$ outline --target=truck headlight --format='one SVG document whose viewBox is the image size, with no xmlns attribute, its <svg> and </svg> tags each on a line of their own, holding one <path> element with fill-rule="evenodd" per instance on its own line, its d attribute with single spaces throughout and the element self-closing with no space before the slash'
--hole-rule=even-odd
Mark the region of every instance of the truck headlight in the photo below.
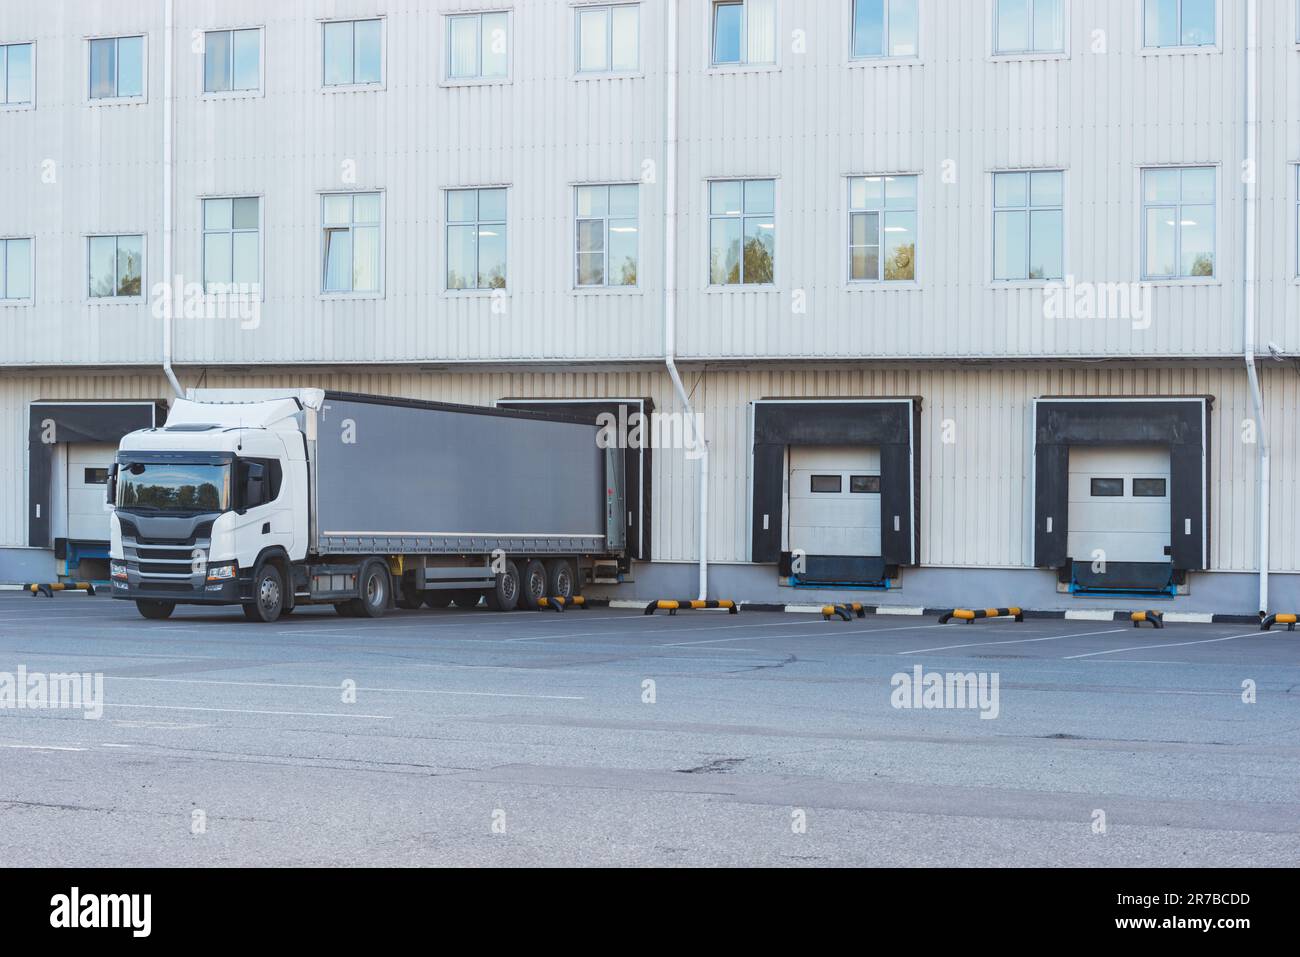
<svg viewBox="0 0 1300 957">
<path fill-rule="evenodd" d="M 237 563 L 226 563 L 218 565 L 209 565 L 207 572 L 207 582 L 230 580 L 235 578 L 237 573 Z"/>
<path fill-rule="evenodd" d="M 110 575 L 112 579 L 124 581 L 128 578 L 126 562 L 114 561 L 110 561 Z"/>
</svg>

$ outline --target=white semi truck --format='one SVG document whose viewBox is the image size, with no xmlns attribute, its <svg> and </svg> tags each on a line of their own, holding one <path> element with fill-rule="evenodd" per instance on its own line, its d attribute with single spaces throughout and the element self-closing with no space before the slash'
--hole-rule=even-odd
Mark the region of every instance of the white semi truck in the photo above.
<svg viewBox="0 0 1300 957">
<path fill-rule="evenodd" d="M 164 426 L 131 432 L 122 440 L 108 483 L 112 596 L 134 602 L 145 618 L 165 619 L 178 604 L 240 605 L 249 620 L 270 622 L 305 604 L 331 604 L 344 616 L 381 617 L 393 604 L 405 608 L 488 605 L 495 609 L 536 608 L 543 597 L 572 597 L 589 580 L 618 581 L 627 570 L 623 449 L 600 438 L 595 422 L 555 415 L 301 389 L 297 390 L 210 390 L 173 403 Z"/>
</svg>

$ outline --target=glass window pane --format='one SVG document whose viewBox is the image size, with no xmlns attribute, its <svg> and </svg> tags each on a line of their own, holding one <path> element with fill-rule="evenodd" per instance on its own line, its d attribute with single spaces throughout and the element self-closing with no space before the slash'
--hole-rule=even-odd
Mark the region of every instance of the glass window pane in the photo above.
<svg viewBox="0 0 1300 957">
<path fill-rule="evenodd" d="M 1187 203 L 1212 203 L 1215 199 L 1215 171 L 1211 168 L 1198 168 L 1182 170 L 1182 202 Z"/>
<path fill-rule="evenodd" d="M 91 297 L 108 297 L 114 295 L 116 287 L 116 237 L 91 237 L 89 241 L 89 293 Z"/>
<path fill-rule="evenodd" d="M 607 211 L 608 188 L 601 186 L 596 187 L 578 187 L 577 192 L 577 215 L 582 217 L 605 216 Z"/>
<path fill-rule="evenodd" d="M 604 253 L 580 253 L 577 257 L 577 282 L 579 286 L 600 286 L 605 284 L 604 269 Z"/>
<path fill-rule="evenodd" d="M 126 37 L 118 39 L 118 74 L 117 95 L 124 97 L 143 96 L 143 37 Z"/>
<path fill-rule="evenodd" d="M 353 292 L 374 292 L 379 290 L 379 250 L 380 238 L 378 226 L 366 226 L 353 229 Z"/>
<path fill-rule="evenodd" d="M 254 285 L 260 283 L 260 255 L 258 234 L 254 232 L 233 233 L 233 250 L 232 281 L 239 284 Z"/>
<path fill-rule="evenodd" d="M 1215 21 L 1216 15 L 1215 10 L 1216 0 L 1182 0 L 1182 23 L 1181 42 L 1185 45 L 1212 45 L 1215 41 L 1216 25 Z"/>
<path fill-rule="evenodd" d="M 996 28 L 997 50 L 1001 52 L 1014 52 L 1026 50 L 1029 44 L 1029 0 L 998 0 Z"/>
<path fill-rule="evenodd" d="M 228 199 L 208 199 L 203 202 L 204 222 L 204 228 L 208 230 L 230 230 L 232 221 L 232 201 Z"/>
<path fill-rule="evenodd" d="M 473 288 L 476 283 L 476 228 L 472 226 L 449 226 L 447 232 L 447 289 Z"/>
<path fill-rule="evenodd" d="M 875 244 L 878 240 L 878 214 L 870 213 L 853 213 L 850 218 L 850 244 L 856 246 Z"/>
<path fill-rule="evenodd" d="M 205 235 L 203 240 L 204 254 L 204 278 L 205 288 L 210 289 L 213 284 L 225 284 L 232 281 L 232 264 L 231 235 L 227 233 L 211 233 Z"/>
<path fill-rule="evenodd" d="M 577 240 L 579 253 L 604 253 L 604 239 L 605 225 L 604 220 L 583 220 L 578 222 L 578 235 Z"/>
<path fill-rule="evenodd" d="M 609 16 L 609 10 L 597 9 L 595 10 L 579 10 L 578 15 L 579 53 L 579 69 L 585 71 L 603 71 L 608 69 L 607 23 Z"/>
<path fill-rule="evenodd" d="M 231 36 L 230 32 L 207 32 L 205 46 L 205 92 L 225 92 L 231 90 Z"/>
<path fill-rule="evenodd" d="M 502 224 L 480 228 L 478 236 L 478 287 L 485 289 L 505 289 L 507 284 L 506 253 L 506 229 Z"/>
<path fill-rule="evenodd" d="M 233 78 L 232 85 L 234 90 L 258 90 L 261 84 L 260 69 L 260 54 L 261 32 L 255 29 L 235 31 L 233 35 Z"/>
<path fill-rule="evenodd" d="M 6 256 L 6 276 L 0 278 L 4 296 L 10 299 L 27 299 L 31 297 L 32 262 L 31 257 L 31 240 L 22 239 L 20 240 L 11 240 L 4 244 Z"/>
<path fill-rule="evenodd" d="M 346 194 L 328 194 L 323 197 L 324 207 L 324 222 L 328 225 L 348 225 L 351 221 L 352 207 L 351 196 Z"/>
<path fill-rule="evenodd" d="M 505 222 L 507 214 L 507 190 L 502 188 L 478 190 L 478 222 Z"/>
<path fill-rule="evenodd" d="M 1055 210 L 1041 210 L 1030 213 L 1029 279 L 1038 280 L 1064 279 L 1063 252 L 1063 212 Z"/>
<path fill-rule="evenodd" d="M 995 280 L 1004 281 L 1024 280 L 1028 277 L 1028 252 L 1026 248 L 1026 234 L 1027 214 L 1022 211 L 998 211 L 994 217 L 994 276 Z"/>
<path fill-rule="evenodd" d="M 711 213 L 715 215 L 739 215 L 741 211 L 742 184 L 738 181 L 717 181 L 710 184 L 711 201 L 710 205 Z"/>
<path fill-rule="evenodd" d="M 1173 277 L 1176 271 L 1176 211 L 1172 208 L 1152 208 L 1147 210 L 1146 235 L 1146 253 L 1145 276 L 1150 277 Z"/>
<path fill-rule="evenodd" d="M 1213 206 L 1186 206 L 1182 208 L 1181 231 L 1181 252 L 1180 275 L 1190 277 L 1211 277 L 1215 275 L 1214 249 L 1214 230 L 1215 212 Z"/>
<path fill-rule="evenodd" d="M 353 83 L 353 25 L 349 22 L 326 22 L 324 26 L 324 84 L 329 85 L 344 85 Z"/>
<path fill-rule="evenodd" d="M 620 6 L 613 9 L 612 40 L 612 66 L 614 70 L 624 72 L 636 71 L 639 67 L 639 14 L 637 6 Z"/>
<path fill-rule="evenodd" d="M 854 0 L 853 51 L 854 57 L 863 57 L 880 56 L 884 54 L 884 0 Z"/>
<path fill-rule="evenodd" d="M 610 220 L 608 242 L 608 284 L 613 285 L 631 286 L 637 284 L 638 262 L 638 244 L 639 230 L 635 220 L 623 219 Z"/>
<path fill-rule="evenodd" d="M 918 30 L 917 15 L 917 0 L 889 0 L 889 33 L 890 55 L 899 57 L 916 56 L 918 51 L 917 36 Z"/>
<path fill-rule="evenodd" d="M 380 222 L 380 198 L 378 193 L 358 193 L 353 198 L 353 222 L 371 224 Z"/>
<path fill-rule="evenodd" d="M 850 267 L 852 279 L 858 281 L 874 281 L 880 279 L 879 268 L 879 246 L 874 243 L 864 246 L 855 246 L 851 248 Z M 867 228 L 874 233 L 875 227 L 875 219 L 878 214 L 859 214 L 864 218 L 870 217 L 872 221 Z"/>
<path fill-rule="evenodd" d="M 768 180 L 754 180 L 744 182 L 744 209 L 746 213 L 763 213 L 772 214 L 774 210 L 774 181 Z"/>
<path fill-rule="evenodd" d="M 1063 173 L 1058 172 L 1035 172 L 1030 175 L 1030 205 L 1038 207 L 1053 207 L 1063 205 Z"/>
<path fill-rule="evenodd" d="M 714 219 L 710 226 L 710 282 L 715 285 L 736 284 L 740 282 L 740 266 L 741 222 L 736 219 Z"/>
<path fill-rule="evenodd" d="M 1177 203 L 1180 199 L 1180 170 L 1160 169 L 1144 171 L 1144 177 L 1145 187 L 1144 194 L 1146 203 Z"/>
<path fill-rule="evenodd" d="M 7 98 L 7 84 L 6 80 L 7 72 L 6 65 L 7 55 L 5 46 L 0 45 L 0 103 L 5 103 L 10 102 Z"/>
<path fill-rule="evenodd" d="M 323 278 L 323 287 L 325 292 L 349 292 L 352 278 L 352 235 L 350 229 L 326 229 L 325 234 L 325 274 Z"/>
<path fill-rule="evenodd" d="M 454 78 L 475 77 L 478 73 L 478 18 L 474 16 L 461 16 L 450 18 L 449 46 L 449 77 Z"/>
<path fill-rule="evenodd" d="M 1033 46 L 1036 51 L 1062 51 L 1064 47 L 1064 28 L 1062 0 L 1033 0 L 1033 25 L 1034 31 Z"/>
<path fill-rule="evenodd" d="M 1145 38 L 1147 46 L 1158 47 L 1175 46 L 1179 45 L 1178 10 L 1179 0 L 1145 0 Z"/>
<path fill-rule="evenodd" d="M 609 187 L 609 212 L 611 216 L 624 217 L 637 217 L 639 213 L 639 202 L 638 187 L 634 185 L 620 185 Z"/>
<path fill-rule="evenodd" d="M 233 225 L 235 229 L 257 229 L 259 225 L 259 199 L 255 197 L 241 198 L 233 200 Z"/>
<path fill-rule="evenodd" d="M 995 206 L 999 208 L 1017 208 L 1026 206 L 1028 198 L 1027 191 L 1027 174 L 1014 173 L 995 173 Z"/>
<path fill-rule="evenodd" d="M 119 236 L 117 242 L 117 296 L 140 296 L 142 289 L 143 238 L 139 236 Z"/>
<path fill-rule="evenodd" d="M 743 6 L 739 3 L 721 3 L 715 5 L 713 56 L 714 62 L 720 64 L 737 63 L 741 62 L 741 44 L 743 13 Z"/>
<path fill-rule="evenodd" d="M 776 36 L 776 0 L 745 0 L 745 30 L 747 42 L 747 62 L 753 64 L 767 64 L 775 62 Z"/>
<path fill-rule="evenodd" d="M 915 176 L 896 176 L 885 178 L 885 195 L 887 208 L 903 208 L 910 209 L 915 208 L 917 182 Z"/>
<path fill-rule="evenodd" d="M 476 221 L 477 215 L 477 190 L 452 190 L 447 193 L 448 211 L 448 222 L 455 223 L 472 223 Z"/>
<path fill-rule="evenodd" d="M 882 209 L 884 205 L 884 179 L 880 177 L 866 177 L 853 180 L 851 198 L 853 209 Z"/>
<path fill-rule="evenodd" d="M 508 13 L 494 13 L 482 15 L 482 77 L 505 77 L 508 73 Z"/>
<path fill-rule="evenodd" d="M 90 41 L 90 98 L 107 98 L 116 96 L 116 42 L 112 39 L 99 39 Z"/>
<path fill-rule="evenodd" d="M 916 243 L 916 214 L 911 212 L 906 213 L 892 212 L 886 214 L 884 231 L 885 255 L 884 278 L 890 281 L 909 281 L 915 279 Z"/>
<path fill-rule="evenodd" d="M 17 103 L 30 103 L 32 99 L 32 44 L 18 44 L 7 47 L 7 67 L 5 71 L 7 82 L 0 78 L 0 102 Z"/>
<path fill-rule="evenodd" d="M 771 216 L 745 219 L 743 281 L 747 284 L 766 284 L 774 282 L 775 225 Z"/>
<path fill-rule="evenodd" d="M 382 22 L 378 20 L 357 21 L 354 26 L 354 45 L 355 83 L 379 83 L 382 79 Z"/>
</svg>

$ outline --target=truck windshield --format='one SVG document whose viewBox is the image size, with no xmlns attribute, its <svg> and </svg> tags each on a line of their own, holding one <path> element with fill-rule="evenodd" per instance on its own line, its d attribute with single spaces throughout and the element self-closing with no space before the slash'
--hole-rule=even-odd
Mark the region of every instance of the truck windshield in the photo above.
<svg viewBox="0 0 1300 957">
<path fill-rule="evenodd" d="M 143 512 L 188 513 L 225 511 L 229 508 L 230 466 L 217 464 L 154 463 L 133 463 L 120 466 L 118 477 L 116 507 Z"/>
</svg>

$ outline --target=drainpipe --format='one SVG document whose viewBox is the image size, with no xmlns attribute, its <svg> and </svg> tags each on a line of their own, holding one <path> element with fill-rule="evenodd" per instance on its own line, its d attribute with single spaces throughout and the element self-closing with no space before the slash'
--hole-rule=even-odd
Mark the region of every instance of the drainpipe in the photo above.
<svg viewBox="0 0 1300 957">
<path fill-rule="evenodd" d="M 709 451 L 702 427 L 696 428 L 697 422 L 690 398 L 684 386 L 675 362 L 676 338 L 676 244 L 677 210 L 676 173 L 678 145 L 677 112 L 678 62 L 678 0 L 666 0 L 665 155 L 663 178 L 665 197 L 664 228 L 664 331 L 665 365 L 689 425 L 683 431 L 699 455 L 699 476 L 698 545 L 699 565 L 698 598 L 707 600 L 708 584 L 708 463 Z"/>
<path fill-rule="evenodd" d="M 1258 490 L 1259 524 L 1259 608 L 1261 617 L 1267 615 L 1269 607 L 1269 587 L 1271 483 L 1270 466 L 1271 453 L 1268 436 L 1265 405 L 1257 368 L 1257 296 L 1258 144 L 1258 104 L 1259 92 L 1258 49 L 1259 43 L 1258 0 L 1248 0 L 1246 7 L 1246 38 L 1245 79 L 1246 101 L 1244 159 L 1249 175 L 1245 184 L 1243 293 L 1244 357 L 1255 412 L 1259 453 L 1259 485 Z"/>
<path fill-rule="evenodd" d="M 180 292 L 174 287 L 172 275 L 172 257 L 174 240 L 173 197 L 174 186 L 173 101 L 174 50 L 173 41 L 174 19 L 174 0 L 164 0 L 163 77 L 163 124 L 162 147 L 163 151 L 162 268 L 163 281 L 170 287 L 162 297 L 162 358 L 163 370 L 177 396 L 183 398 L 185 393 L 172 367 L 174 296 Z"/>
</svg>

